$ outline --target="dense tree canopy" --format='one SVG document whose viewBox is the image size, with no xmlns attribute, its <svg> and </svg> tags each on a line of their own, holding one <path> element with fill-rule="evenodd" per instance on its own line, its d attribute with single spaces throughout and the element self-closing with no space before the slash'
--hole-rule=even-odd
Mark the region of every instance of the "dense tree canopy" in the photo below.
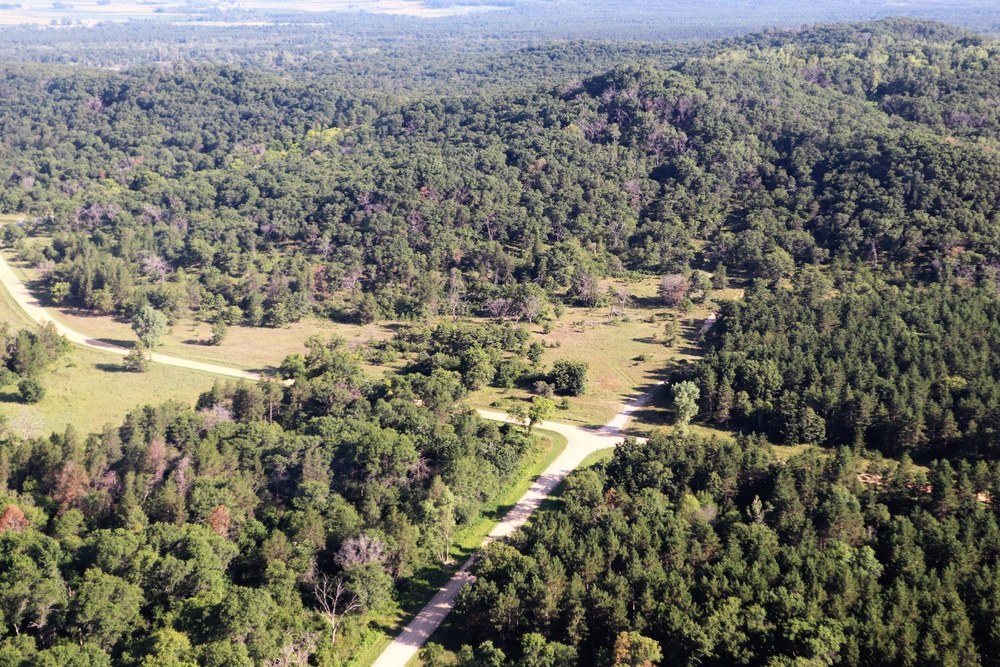
<svg viewBox="0 0 1000 667">
<path fill-rule="evenodd" d="M 832 283 L 816 272 L 802 271 L 794 290 L 755 288 L 743 300 L 724 304 L 719 321 L 706 336 L 708 351 L 695 370 L 705 415 L 711 420 L 767 433 L 773 441 L 794 444 L 801 442 L 866 447 L 897 455 L 906 452 L 937 456 L 977 455 L 996 459 L 1000 389 L 997 351 L 1000 347 L 1000 300 L 995 287 L 975 288 L 959 285 L 898 288 L 878 280 L 848 278 L 834 295 Z"/>
<path fill-rule="evenodd" d="M 759 441 L 742 437 L 737 443 L 660 435 L 645 445 L 627 441 L 607 464 L 571 476 L 562 495 L 562 506 L 537 518 L 512 544 L 493 543 L 475 567 L 477 581 L 463 592 L 459 610 L 463 641 L 480 648 L 461 651 L 460 665 L 580 665 L 646 664 L 627 656 L 663 654 L 660 664 L 997 665 L 998 526 L 995 509 L 976 494 L 1000 491 L 997 466 L 936 464 L 926 477 L 907 462 L 878 464 L 861 480 L 862 461 L 845 450 L 832 457 L 805 453 L 782 463 Z M 494 652 L 496 662 L 482 662 L 487 652 Z"/>
<path fill-rule="evenodd" d="M 100 311 L 130 314 L 145 301 L 174 317 L 192 311 L 204 319 L 279 325 L 312 313 L 362 321 L 472 312 L 503 318 L 535 318 L 538 305 L 558 298 L 593 306 L 593 278 L 630 271 L 686 275 L 705 261 L 772 281 L 790 275 L 797 263 L 824 263 L 837 258 L 867 261 L 891 273 L 932 280 L 992 278 L 1000 261 L 1000 156 L 991 146 L 1000 133 L 1000 116 L 986 101 L 999 87 L 1000 49 L 990 40 L 936 25 L 897 21 L 741 38 L 708 46 L 701 58 L 646 60 L 561 84 L 539 78 L 535 90 L 396 99 L 332 88 L 322 77 L 302 80 L 230 67 L 185 66 L 112 72 L 23 65 L 4 68 L 0 194 L 3 210 L 28 214 L 27 231 L 55 234 L 52 246 L 30 252 L 54 298 Z"/>
<path fill-rule="evenodd" d="M 144 664 L 252 665 L 295 651 L 328 665 L 342 664 L 362 641 L 370 614 L 390 612 L 400 597 L 420 585 L 423 570 L 449 558 L 454 531 L 478 520 L 484 507 L 516 476 L 533 443 L 520 429 L 485 421 L 456 403 L 466 393 L 458 374 L 438 369 L 428 375 L 403 373 L 374 384 L 360 374 L 358 358 L 338 341 L 315 340 L 307 351 L 283 366 L 301 368 L 291 388 L 272 382 L 219 384 L 202 396 L 195 412 L 179 403 L 136 409 L 120 427 L 85 437 L 72 431 L 27 441 L 8 435 L 0 445 L 0 658 L 3 664 Z M 329 629 L 332 592 L 339 583 L 347 591 L 332 611 L 343 618 L 336 643 Z"/>
</svg>

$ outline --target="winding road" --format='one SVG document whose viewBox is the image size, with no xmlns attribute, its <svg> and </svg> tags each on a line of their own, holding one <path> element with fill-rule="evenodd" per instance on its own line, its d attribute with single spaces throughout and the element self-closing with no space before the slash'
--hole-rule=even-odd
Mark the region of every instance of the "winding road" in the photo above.
<svg viewBox="0 0 1000 667">
<path fill-rule="evenodd" d="M 129 349 L 87 336 L 69 328 L 52 318 L 11 267 L 6 258 L 0 255 L 0 281 L 20 308 L 25 311 L 30 318 L 41 325 L 51 321 L 58 332 L 71 342 L 87 347 L 123 356 L 129 353 Z M 259 374 L 237 369 L 153 353 L 152 360 L 156 363 L 255 381 L 261 378 Z"/>
<path fill-rule="evenodd" d="M 588 429 L 555 422 L 541 422 L 537 427 L 559 433 L 568 439 L 566 448 L 538 478 L 524 495 L 494 528 L 484 542 L 484 546 L 495 540 L 507 537 L 522 527 L 534 512 L 568 474 L 577 468 L 587 456 L 599 450 L 615 446 L 623 437 L 622 429 L 633 412 L 649 402 L 656 389 L 627 405 L 607 424 L 599 429 Z M 404 667 L 416 654 L 453 608 L 459 591 L 473 579 L 470 570 L 477 556 L 473 555 L 458 569 L 450 580 L 412 620 L 375 661 L 373 667 Z M 484 418 L 513 423 L 506 414 L 478 410 Z"/>
<path fill-rule="evenodd" d="M 624 427 L 633 412 L 649 402 L 656 389 L 627 405 L 607 424 L 599 429 L 588 429 L 555 422 L 541 422 L 537 427 L 561 434 L 567 439 L 567 447 L 536 480 L 525 494 L 493 529 L 482 545 L 507 537 L 520 529 L 557 486 L 591 454 L 599 450 L 612 447 L 622 440 Z M 477 556 L 473 555 L 458 569 L 450 580 L 414 618 L 376 660 L 373 667 L 404 667 L 416 654 L 453 608 L 459 591 L 473 579 L 470 570 Z M 15 272 L 4 257 L 0 254 L 0 281 L 18 305 L 39 325 L 52 322 L 58 332 L 72 342 L 87 347 L 124 356 L 130 349 L 86 336 L 54 320 Z M 233 377 L 258 380 L 261 376 L 252 372 L 153 353 L 152 360 L 157 363 Z M 513 419 L 502 413 L 478 410 L 484 418 L 511 423 Z"/>
</svg>

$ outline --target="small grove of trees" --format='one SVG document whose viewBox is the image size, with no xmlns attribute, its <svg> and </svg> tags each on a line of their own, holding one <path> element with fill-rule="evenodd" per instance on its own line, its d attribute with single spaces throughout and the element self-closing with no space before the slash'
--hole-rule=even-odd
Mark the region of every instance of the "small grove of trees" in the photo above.
<svg viewBox="0 0 1000 667">
<path fill-rule="evenodd" d="M 49 322 L 34 331 L 25 329 L 12 333 L 5 323 L 0 330 L 0 340 L 2 344 L 0 351 L 0 384 L 7 385 L 16 381 L 21 400 L 26 403 L 37 403 L 45 396 L 45 388 L 41 378 L 45 371 L 70 350 L 70 344 L 65 338 L 59 335 L 53 323 Z"/>
</svg>

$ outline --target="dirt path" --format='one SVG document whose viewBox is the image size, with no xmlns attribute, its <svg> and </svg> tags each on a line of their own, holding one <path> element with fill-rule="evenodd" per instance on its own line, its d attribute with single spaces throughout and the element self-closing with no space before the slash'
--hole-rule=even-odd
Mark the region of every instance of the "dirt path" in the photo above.
<svg viewBox="0 0 1000 667">
<path fill-rule="evenodd" d="M 0 254 L 0 281 L 10 294 L 19 307 L 23 309 L 31 319 L 41 325 L 47 322 L 52 322 L 58 332 L 72 342 L 87 347 L 123 356 L 128 353 L 129 349 L 86 336 L 54 320 L 16 274 L 4 257 Z M 152 361 L 162 364 L 255 381 L 260 379 L 260 375 L 247 371 L 153 353 Z"/>
<path fill-rule="evenodd" d="M 622 429 L 634 410 L 646 404 L 652 396 L 652 392 L 625 406 L 608 424 L 597 430 L 586 429 L 556 422 L 542 422 L 538 427 L 559 433 L 568 439 L 566 448 L 538 478 L 524 495 L 494 528 L 484 542 L 484 546 L 490 542 L 510 535 L 522 527 L 534 512 L 568 474 L 578 467 L 587 456 L 599 450 L 612 447 L 622 439 Z M 403 667 L 415 655 L 452 609 L 459 591 L 473 579 L 469 571 L 475 560 L 475 555 L 466 561 L 447 583 L 378 658 L 373 667 Z M 58 332 L 73 343 L 123 356 L 128 353 L 129 349 L 86 336 L 54 320 L 11 268 L 6 259 L 0 254 L 0 282 L 29 317 L 40 325 L 51 321 Z M 251 372 L 153 353 L 153 362 L 233 377 L 257 380 L 261 377 Z M 506 414 L 479 410 L 484 419 L 513 422 Z"/>
<path fill-rule="evenodd" d="M 509 536 L 524 525 L 526 521 L 567 475 L 578 467 L 587 456 L 599 450 L 612 447 L 623 439 L 622 429 L 633 411 L 649 402 L 654 391 L 625 406 L 618 415 L 598 431 L 554 422 L 542 422 L 538 427 L 559 433 L 568 439 L 566 448 L 538 478 L 525 494 L 495 527 L 484 542 L 484 546 L 492 541 Z M 472 580 L 470 569 L 476 558 L 474 554 L 461 567 L 448 582 L 380 655 L 372 667 L 404 667 L 416 654 L 453 608 L 459 591 Z M 479 410 L 482 416 L 489 419 L 511 423 L 511 419 L 505 414 Z"/>
</svg>

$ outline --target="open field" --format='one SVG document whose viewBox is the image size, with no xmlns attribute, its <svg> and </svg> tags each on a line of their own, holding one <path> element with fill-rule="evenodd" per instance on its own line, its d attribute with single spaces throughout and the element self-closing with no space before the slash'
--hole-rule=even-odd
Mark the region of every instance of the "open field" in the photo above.
<svg viewBox="0 0 1000 667">
<path fill-rule="evenodd" d="M 249 10 L 265 13 L 283 13 L 362 12 L 435 18 L 504 9 L 503 7 L 477 6 L 428 7 L 418 0 L 244 0 L 240 2 L 207 2 L 194 6 L 178 1 L 116 1 L 101 5 L 97 0 L 71 0 L 60 2 L 32 0 L 16 0 L 10 3 L 21 8 L 0 10 L 0 25 L 36 24 L 63 27 L 92 25 L 104 21 L 123 21 L 140 18 L 162 18 L 194 25 L 202 24 L 221 25 L 270 25 L 269 21 L 225 21 L 226 12 L 235 10 L 244 13 Z M 206 17 L 213 19 L 209 21 L 198 20 Z"/>
<path fill-rule="evenodd" d="M 555 419 L 590 427 L 604 424 L 619 411 L 621 405 L 649 391 L 669 375 L 669 365 L 692 363 L 701 355 L 697 342 L 702 323 L 713 312 L 712 304 L 699 304 L 686 315 L 660 305 L 656 292 L 659 279 L 651 278 L 636 282 L 607 281 L 604 287 L 625 285 L 634 300 L 625 315 L 611 316 L 610 308 L 567 307 L 547 334 L 541 322 L 528 326 L 535 337 L 547 346 L 541 364 L 548 368 L 559 358 L 589 363 L 587 394 L 569 399 L 569 410 L 559 410 Z M 399 323 L 387 322 L 368 325 L 352 325 L 311 318 L 279 328 L 231 326 L 227 338 L 218 346 L 206 344 L 211 334 L 209 324 L 188 319 L 179 322 L 162 338 L 157 353 L 256 372 L 272 372 L 287 355 L 304 351 L 303 343 L 311 334 L 326 338 L 334 334 L 344 337 L 353 349 L 369 341 L 390 338 Z M 87 336 L 126 347 L 136 339 L 128 320 L 73 308 L 46 308 L 52 319 Z M 669 424 L 669 392 L 663 390 L 651 404 L 635 415 L 633 433 L 642 434 L 650 427 Z M 469 402 L 476 407 L 487 408 L 501 398 L 531 399 L 526 388 L 507 390 L 489 387 L 473 394 Z M 668 348 L 663 342 L 664 320 L 669 313 L 679 318 L 682 335 L 676 344 Z M 14 260 L 11 264 L 28 285 L 36 277 L 34 269 Z M 387 367 L 366 364 L 365 369 L 372 377 L 380 377 Z M 741 291 L 730 288 L 715 298 L 737 298 Z M 46 238 L 33 238 L 33 243 L 48 243 Z M 406 363 L 404 358 L 392 367 Z"/>
<path fill-rule="evenodd" d="M 168 400 L 178 400 L 193 404 L 198 395 L 211 387 L 216 377 L 205 373 L 154 364 L 148 373 L 135 374 L 121 371 L 121 357 L 73 345 L 73 349 L 50 370 L 45 373 L 42 379 L 47 391 L 45 398 L 37 404 L 27 405 L 20 403 L 15 386 L 0 388 L 0 413 L 7 417 L 8 427 L 17 435 L 43 435 L 52 431 L 61 431 L 70 423 L 80 433 L 94 432 L 106 424 L 119 424 L 128 411 L 141 405 L 161 403 Z M 18 308 L 5 290 L 0 289 L 0 321 L 9 323 L 12 329 L 34 328 L 35 324 Z"/>
<path fill-rule="evenodd" d="M 542 324 L 529 326 L 534 335 L 547 345 L 542 364 L 549 367 L 559 358 L 589 363 L 587 393 L 582 396 L 569 398 L 570 409 L 557 411 L 556 419 L 584 426 L 601 426 L 618 413 L 622 404 L 647 392 L 668 376 L 668 365 L 691 363 L 697 360 L 701 353 L 697 345 L 700 328 L 713 309 L 700 303 L 686 316 L 660 305 L 655 295 L 659 279 L 651 278 L 643 281 L 625 284 L 635 303 L 624 316 L 612 317 L 608 309 L 567 308 L 548 334 L 543 333 Z M 648 426 L 668 424 L 669 391 L 661 391 L 651 404 L 634 414 L 637 425 L 631 432 L 642 434 Z M 523 389 L 506 390 L 488 388 L 472 396 L 473 405 L 487 407 L 498 399 L 509 398 L 530 399 L 530 393 Z M 668 347 L 663 344 L 664 319 L 669 312 L 680 318 L 682 336 L 675 345 Z M 740 291 L 733 289 L 721 294 L 720 298 L 736 298 Z M 656 322 L 648 321 L 655 315 Z"/>
<path fill-rule="evenodd" d="M 697 342 L 703 323 L 715 308 L 712 303 L 700 304 L 686 314 L 664 307 L 656 293 L 659 279 L 649 278 L 637 282 L 607 281 L 603 288 L 624 286 L 632 296 L 632 302 L 624 314 L 612 314 L 610 308 L 567 307 L 556 321 L 528 325 L 534 337 L 546 345 L 541 367 L 548 368 L 559 358 L 589 363 L 587 394 L 569 399 L 569 409 L 557 411 L 555 419 L 583 426 L 603 425 L 620 410 L 621 405 L 647 392 L 669 377 L 671 367 L 695 362 L 701 354 Z M 314 317 L 280 328 L 233 326 L 220 346 L 206 344 L 211 334 L 209 324 L 188 319 L 177 322 L 161 340 L 156 352 L 175 357 L 255 372 L 272 372 L 288 354 L 304 352 L 303 342 L 311 335 L 344 337 L 352 348 L 392 336 L 400 323 L 390 322 L 367 325 L 340 324 Z M 136 339 L 128 320 L 111 316 L 102 316 L 74 308 L 46 308 L 53 320 L 93 338 L 127 347 Z M 662 389 L 652 402 L 636 413 L 629 433 L 644 434 L 651 428 L 671 423 L 669 391 Z M 488 387 L 470 396 L 471 405 L 485 409 L 501 399 L 531 400 L 527 386 L 509 390 Z M 681 337 L 670 347 L 664 345 L 663 325 L 669 315 L 679 319 Z M 370 377 L 380 377 L 387 369 L 404 365 L 409 360 L 403 357 L 389 366 L 364 365 Z M 12 262 L 17 273 L 29 284 L 36 276 L 35 270 L 21 262 Z M 739 298 L 740 290 L 730 288 L 715 298 Z M 31 242 L 43 244 L 49 240 L 38 236 Z"/>
</svg>

